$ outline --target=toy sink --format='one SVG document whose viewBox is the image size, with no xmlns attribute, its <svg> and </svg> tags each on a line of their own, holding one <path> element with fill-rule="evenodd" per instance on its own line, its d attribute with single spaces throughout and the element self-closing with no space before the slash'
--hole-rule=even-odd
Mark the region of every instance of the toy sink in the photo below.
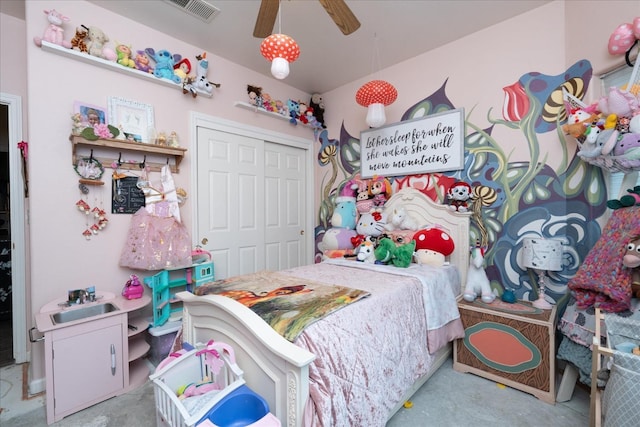
<svg viewBox="0 0 640 427">
<path fill-rule="evenodd" d="M 68 322 L 87 318 L 120 310 L 118 309 L 120 308 L 109 302 L 95 305 L 90 305 L 80 308 L 63 311 L 51 314 L 51 318 L 54 324 L 60 324 Z"/>
</svg>

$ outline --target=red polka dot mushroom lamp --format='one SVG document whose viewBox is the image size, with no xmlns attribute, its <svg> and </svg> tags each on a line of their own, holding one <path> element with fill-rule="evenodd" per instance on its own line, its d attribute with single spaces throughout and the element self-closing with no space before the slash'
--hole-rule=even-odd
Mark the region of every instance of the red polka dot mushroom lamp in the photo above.
<svg viewBox="0 0 640 427">
<path fill-rule="evenodd" d="M 384 107 L 394 102 L 397 98 L 397 89 L 391 84 L 382 80 L 373 80 L 360 87 L 356 94 L 356 100 L 358 104 L 368 108 L 366 120 L 367 124 L 371 127 L 378 127 L 384 125 L 386 119 Z"/>
<path fill-rule="evenodd" d="M 274 77 L 278 79 L 283 79 L 289 75 L 289 63 L 293 62 L 299 57 L 300 49 L 294 39 L 287 35 L 281 34 L 273 34 L 263 40 L 260 47 L 261 54 L 268 60 L 272 62 L 271 72 Z"/>
</svg>

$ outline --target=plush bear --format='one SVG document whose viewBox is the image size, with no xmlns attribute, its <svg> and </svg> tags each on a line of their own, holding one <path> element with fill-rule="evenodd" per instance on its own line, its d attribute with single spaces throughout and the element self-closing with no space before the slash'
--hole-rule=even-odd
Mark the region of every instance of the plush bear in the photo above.
<svg viewBox="0 0 640 427">
<path fill-rule="evenodd" d="M 105 46 L 109 39 L 107 35 L 99 28 L 91 25 L 88 32 L 86 46 L 87 44 L 87 54 L 108 60 L 113 61 L 117 58 L 117 56 L 114 51 Z"/>
</svg>

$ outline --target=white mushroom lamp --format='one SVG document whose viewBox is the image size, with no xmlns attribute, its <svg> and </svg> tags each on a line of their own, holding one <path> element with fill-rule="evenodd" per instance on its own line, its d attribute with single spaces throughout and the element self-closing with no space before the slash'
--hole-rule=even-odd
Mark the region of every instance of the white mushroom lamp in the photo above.
<svg viewBox="0 0 640 427">
<path fill-rule="evenodd" d="M 356 100 L 358 104 L 368 108 L 366 119 L 366 123 L 373 128 L 379 127 L 385 124 L 386 120 L 384 107 L 393 103 L 397 98 L 398 93 L 394 86 L 387 82 L 382 80 L 372 80 L 360 87 L 356 94 Z"/>
<path fill-rule="evenodd" d="M 521 266 L 527 268 L 531 268 L 535 271 L 539 278 L 538 285 L 538 299 L 533 302 L 534 307 L 542 309 L 551 309 L 552 305 L 545 299 L 545 285 L 546 271 L 562 271 L 562 243 L 558 240 L 538 238 L 524 238 L 521 256 Z"/>
</svg>

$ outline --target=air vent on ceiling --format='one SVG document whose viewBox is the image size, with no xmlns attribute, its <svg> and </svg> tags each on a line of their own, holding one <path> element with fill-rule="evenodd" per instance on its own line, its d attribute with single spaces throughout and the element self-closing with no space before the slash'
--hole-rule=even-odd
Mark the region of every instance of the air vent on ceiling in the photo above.
<svg viewBox="0 0 640 427">
<path fill-rule="evenodd" d="M 164 0 L 165 2 L 173 5 L 188 14 L 202 20 L 202 21 L 209 22 L 220 13 L 221 10 L 203 0 Z"/>
</svg>

